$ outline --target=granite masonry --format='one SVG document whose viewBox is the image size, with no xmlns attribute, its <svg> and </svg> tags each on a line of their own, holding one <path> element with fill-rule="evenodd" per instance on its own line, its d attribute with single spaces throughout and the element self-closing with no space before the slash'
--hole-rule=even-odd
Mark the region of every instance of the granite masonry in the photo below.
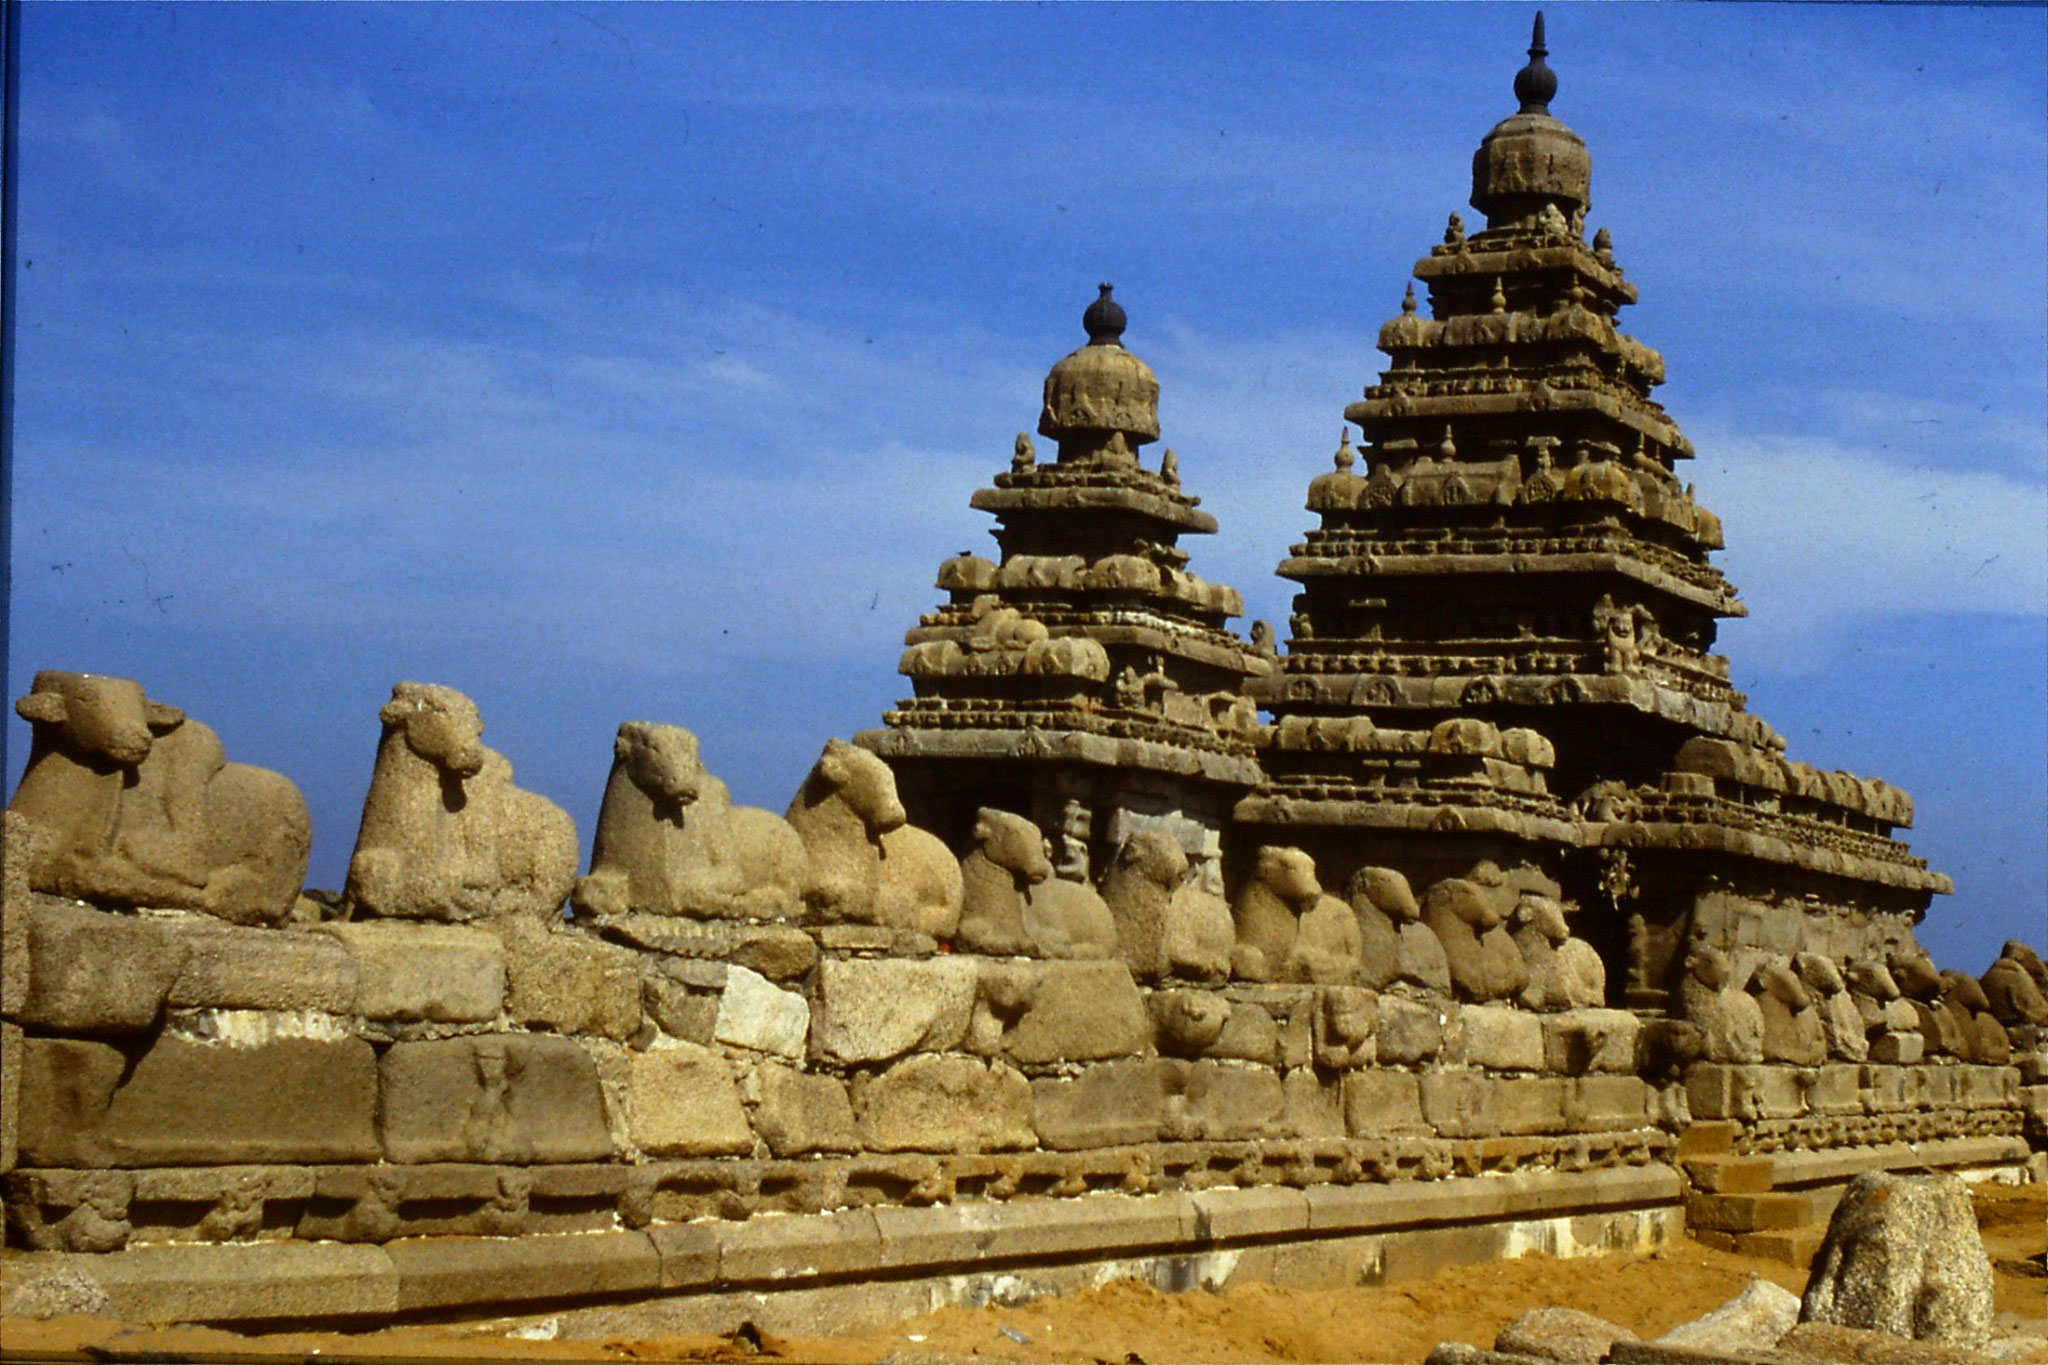
<svg viewBox="0 0 2048 1365">
<path fill-rule="evenodd" d="M 949 558 L 899 664 L 913 691 L 875 730 L 826 744 L 784 814 L 736 806 L 676 717 L 620 724 L 586 875 L 569 813 L 518 786 L 469 697 L 406 681 L 361 729 L 376 763 L 344 889 L 305 891 L 306 807 L 287 777 L 228 762 L 214 733 L 129 680 L 48 671 L 17 704 L 35 744 L 7 819 L 0 921 L 0 1163 L 10 1283 L 82 1274 L 118 1312 L 213 1321 L 342 1321 L 678 1295 L 696 1326 L 790 1316 L 812 1325 L 1126 1272 L 1178 1287 L 1254 1277 L 1355 1284 L 1471 1257 L 1653 1245 L 1679 1233 L 1792 1259 L 1811 1254 L 1851 1177 L 1901 1167 L 2038 1175 L 2048 1139 L 2048 973 L 2017 941 L 1980 980 L 1930 963 L 1913 930 L 1947 882 L 1896 841 L 1912 806 L 1893 786 L 1792 760 L 1712 651 L 1716 622 L 1744 611 L 1711 559 L 1723 529 L 1676 472 L 1693 448 L 1651 395 L 1664 361 L 1615 322 L 1636 295 L 1604 230 L 1588 235 L 1589 153 L 1555 117 L 1540 28 L 1510 116 L 1485 136 L 1473 164 L 1474 231 L 1455 215 L 1378 341 L 1392 364 L 1348 409 L 1332 467 L 1307 485 L 1315 525 L 1278 568 L 1302 587 L 1284 641 L 1261 622 L 1238 637 L 1239 594 L 1195 575 L 1179 538 L 1216 530 L 1161 436 L 1159 381 L 1122 342 L 1130 321 L 1106 284 L 1082 317 L 1087 342 L 1050 369 L 1038 423 L 972 505 L 995 516 L 998 555 Z"/>
</svg>

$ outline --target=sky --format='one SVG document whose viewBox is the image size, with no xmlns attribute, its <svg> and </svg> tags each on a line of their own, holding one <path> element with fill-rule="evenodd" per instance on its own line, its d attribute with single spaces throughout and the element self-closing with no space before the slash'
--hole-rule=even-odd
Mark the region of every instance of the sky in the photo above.
<svg viewBox="0 0 2048 1365">
<path fill-rule="evenodd" d="M 165 6 L 29 3 L 23 16 L 10 697 L 43 666 L 125 675 L 219 731 L 230 757 L 291 775 L 314 815 L 311 886 L 340 885 L 392 682 L 439 681 L 472 695 L 521 782 L 565 806 L 588 842 L 620 720 L 686 724 L 739 800 L 781 810 L 827 737 L 867 728 L 909 687 L 893 667 L 945 555 L 992 546 L 969 502 L 1035 420 L 1045 368 L 1084 339 L 1078 316 L 1106 279 L 1131 317 L 1124 341 L 1158 372 L 1165 442 L 1223 530 L 1189 542 L 1195 572 L 1242 589 L 1250 616 L 1284 621 L 1291 589 L 1272 570 L 1310 522 L 1302 496 L 1338 441 L 1342 409 L 1381 368 L 1375 333 L 1468 189 L 1471 150 L 1509 112 L 1532 11 L 1527 5 Z M 1622 323 L 1668 362 L 1660 398 L 1699 450 L 1687 477 L 1727 527 L 1722 564 L 1753 613 L 1721 633 L 1737 684 L 1803 760 L 1887 778 L 1917 798 L 1913 847 L 1958 883 L 1921 931 L 1942 964 L 1980 969 L 2009 935 L 2042 941 L 2048 889 L 2048 289 L 2048 13 L 2037 7 L 1549 5 L 1553 111 L 1590 144 L 1593 211 L 1643 298 Z M 6 780 L 19 778 L 28 727 L 7 716 Z"/>
</svg>

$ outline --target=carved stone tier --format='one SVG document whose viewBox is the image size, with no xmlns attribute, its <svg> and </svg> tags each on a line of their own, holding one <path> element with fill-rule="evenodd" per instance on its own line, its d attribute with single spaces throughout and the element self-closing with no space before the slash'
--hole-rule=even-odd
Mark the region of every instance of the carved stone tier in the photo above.
<svg viewBox="0 0 2048 1365">
<path fill-rule="evenodd" d="M 1141 465 L 1136 451 L 1159 437 L 1156 377 L 1119 342 L 1126 319 L 1105 288 L 1083 319 L 1091 340 L 1054 366 L 1046 381 L 1039 433 L 1058 442 L 1056 461 L 1040 464 L 1029 436 L 1019 434 L 1010 468 L 973 496 L 972 507 L 996 515 L 1000 562 L 964 552 L 942 563 L 936 584 L 949 598 L 908 633 L 899 668 L 916 690 L 859 741 L 891 762 L 909 818 L 963 847 L 979 807 L 1025 814 L 1052 838 L 1059 875 L 1084 882 L 1132 834 L 1149 827 L 1171 834 L 1195 861 L 1201 881 L 1220 892 L 1221 832 L 1232 803 L 1261 780 L 1254 744 L 1257 717 L 1244 683 L 1271 670 L 1271 659 L 1224 628 L 1244 607 L 1237 591 L 1190 574 L 1178 536 L 1214 532 L 1217 522 L 1180 488 L 1177 457 L 1169 449 L 1156 469 Z"/>
</svg>

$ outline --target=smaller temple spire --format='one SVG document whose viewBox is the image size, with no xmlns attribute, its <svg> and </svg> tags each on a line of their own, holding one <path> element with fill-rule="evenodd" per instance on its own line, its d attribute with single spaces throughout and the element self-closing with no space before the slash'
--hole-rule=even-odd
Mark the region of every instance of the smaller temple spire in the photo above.
<svg viewBox="0 0 2048 1365">
<path fill-rule="evenodd" d="M 1543 13 L 1538 10 L 1534 19 L 1531 45 L 1528 49 L 1529 63 L 1516 74 L 1513 89 L 1520 102 L 1519 112 L 1523 114 L 1548 114 L 1548 102 L 1555 96 L 1558 84 L 1556 76 L 1546 65 L 1547 48 L 1545 44 Z"/>
<path fill-rule="evenodd" d="M 1091 345 L 1121 345 L 1120 337 L 1128 324 L 1124 309 L 1112 299 L 1113 284 L 1103 283 L 1098 286 L 1100 296 L 1084 312 L 1083 323 Z"/>
<path fill-rule="evenodd" d="M 1417 310 L 1417 305 L 1412 280 L 1407 286 L 1401 306 L 1401 310 L 1404 316 L 1414 316 Z"/>
</svg>

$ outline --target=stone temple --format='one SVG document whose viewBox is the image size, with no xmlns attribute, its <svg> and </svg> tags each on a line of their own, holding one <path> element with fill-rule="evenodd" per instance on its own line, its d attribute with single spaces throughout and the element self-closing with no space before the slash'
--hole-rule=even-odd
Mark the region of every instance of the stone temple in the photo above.
<svg viewBox="0 0 2048 1365">
<path fill-rule="evenodd" d="M 1087 342 L 1050 367 L 1037 423 L 971 504 L 995 518 L 996 554 L 950 557 L 898 663 L 912 694 L 854 741 L 829 740 L 783 813 L 735 805 L 678 716 L 619 723 L 586 870 L 572 815 L 519 785 L 468 696 L 404 681 L 361 730 L 374 764 L 344 887 L 303 888 L 311 825 L 291 779 L 231 761 L 210 728 L 130 680 L 49 669 L 16 704 L 34 744 L 6 818 L 0 921 L 0 1168 L 7 1312 L 95 1305 L 139 1321 L 355 1324 L 546 1311 L 572 1339 L 644 1300 L 669 1330 L 836 1330 L 999 1295 L 1052 1294 L 1123 1275 L 1175 1289 L 1263 1280 L 1325 1287 L 1417 1276 L 1455 1259 L 1658 1247 L 1681 1237 L 1805 1264 L 1852 1176 L 1922 1168 L 2010 1180 L 2048 1177 L 2048 968 L 2017 941 L 1980 977 L 1935 968 L 1913 932 L 1947 882 L 1895 840 L 1912 806 L 1886 783 L 1794 762 L 1713 653 L 1718 622 L 1745 610 L 1710 558 L 1724 532 L 1678 471 L 1693 449 L 1653 396 L 1664 361 L 1616 324 L 1635 294 L 1604 231 L 1587 236 L 1591 157 L 1557 118 L 1540 21 L 1511 113 L 1473 158 L 1473 229 L 1455 215 L 1377 340 L 1390 364 L 1343 413 L 1346 436 L 1305 489 L 1313 524 L 1277 565 L 1300 589 L 1283 639 L 1192 568 L 1181 539 L 1217 529 L 1161 438 L 1161 393 L 1107 284 L 1082 316 Z"/>
</svg>

